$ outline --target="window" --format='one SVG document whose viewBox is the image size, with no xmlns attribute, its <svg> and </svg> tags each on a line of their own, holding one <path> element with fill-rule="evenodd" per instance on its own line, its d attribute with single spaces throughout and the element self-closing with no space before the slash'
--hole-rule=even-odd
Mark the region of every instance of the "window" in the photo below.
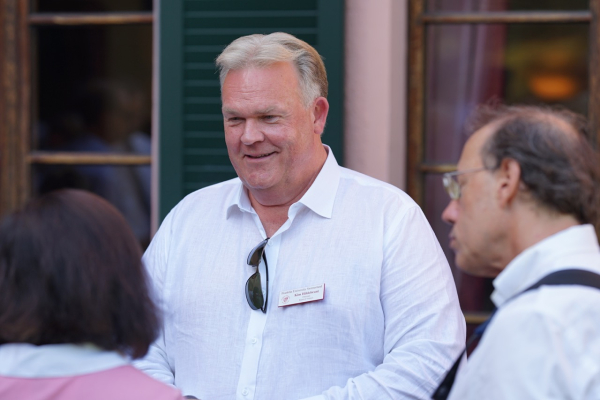
<svg viewBox="0 0 600 400">
<path fill-rule="evenodd" d="M 453 170 L 467 136 L 463 130 L 465 120 L 477 104 L 497 98 L 509 103 L 559 104 L 589 117 L 596 140 L 599 136 L 597 117 L 600 104 L 598 100 L 598 28 L 596 16 L 600 7 L 598 0 L 415 0 L 409 2 L 410 24 L 408 133 L 409 137 L 408 192 L 423 208 L 453 268 L 460 300 L 468 323 L 474 324 L 482 322 L 492 307 L 489 297 L 492 289 L 491 280 L 468 276 L 455 268 L 453 254 L 446 245 L 450 227 L 441 221 L 440 215 L 449 200 L 441 185 L 441 174 Z"/>
<path fill-rule="evenodd" d="M 0 141 L 1 145 L 0 213 L 5 213 L 21 205 L 29 198 L 57 188 L 70 187 L 92 191 L 104 197 L 115 205 L 127 219 L 141 243 L 148 244 L 150 237 L 150 140 L 153 12 L 151 0 L 35 0 L 8 0 L 2 3 L 0 42 L 4 49 L 0 61 L 0 72 L 4 86 L 0 99 Z"/>
</svg>

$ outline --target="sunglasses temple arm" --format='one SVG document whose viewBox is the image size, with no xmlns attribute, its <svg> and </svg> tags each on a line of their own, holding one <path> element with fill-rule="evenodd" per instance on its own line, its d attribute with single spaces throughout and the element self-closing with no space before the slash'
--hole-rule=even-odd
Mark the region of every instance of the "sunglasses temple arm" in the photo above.
<svg viewBox="0 0 600 400">
<path fill-rule="evenodd" d="M 262 310 L 264 314 L 265 313 L 267 308 L 269 291 L 269 274 L 267 260 L 265 252 L 263 251 L 262 257 L 265 263 L 266 281 L 266 291 L 265 302 Z"/>
</svg>

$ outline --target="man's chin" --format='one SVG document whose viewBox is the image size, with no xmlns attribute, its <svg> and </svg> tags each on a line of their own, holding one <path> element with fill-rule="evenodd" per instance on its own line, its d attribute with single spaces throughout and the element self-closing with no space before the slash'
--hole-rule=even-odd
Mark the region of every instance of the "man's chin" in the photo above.
<svg viewBox="0 0 600 400">
<path fill-rule="evenodd" d="M 473 262 L 468 260 L 460 259 L 457 255 L 455 258 L 455 264 L 459 270 L 467 274 L 472 276 L 484 278 L 493 277 L 498 274 L 492 274 L 489 267 L 482 267 L 482 263 L 478 262 Z"/>
<path fill-rule="evenodd" d="M 254 190 L 261 191 L 270 189 L 274 185 L 271 178 L 266 176 L 249 176 L 244 178 L 240 178 L 244 186 L 248 189 L 252 191 Z"/>
<path fill-rule="evenodd" d="M 454 250 L 455 252 L 455 264 L 457 268 L 463 272 L 473 276 L 483 276 L 482 271 L 478 268 L 476 263 L 464 256 L 458 251 Z"/>
<path fill-rule="evenodd" d="M 249 191 L 254 192 L 263 192 L 268 190 L 273 186 L 271 185 L 266 183 L 260 182 L 244 182 L 244 185 Z"/>
</svg>

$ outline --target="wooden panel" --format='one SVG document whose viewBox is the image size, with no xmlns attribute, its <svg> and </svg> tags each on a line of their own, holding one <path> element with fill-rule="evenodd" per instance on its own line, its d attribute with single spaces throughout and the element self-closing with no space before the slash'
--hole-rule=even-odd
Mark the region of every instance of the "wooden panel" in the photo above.
<svg viewBox="0 0 600 400">
<path fill-rule="evenodd" d="M 24 113 L 24 106 L 28 98 L 23 96 L 29 90 L 29 83 L 22 80 L 28 70 L 22 68 L 22 62 L 27 56 L 24 52 L 27 34 L 21 16 L 26 10 L 26 2 L 15 0 L 0 1 L 0 130 L 0 215 L 10 212 L 22 204 L 27 199 L 28 191 L 27 166 L 23 163 L 24 145 L 23 131 L 28 125 L 28 115 Z"/>
<path fill-rule="evenodd" d="M 425 13 L 417 18 L 421 23 L 449 24 L 480 23 L 560 23 L 589 22 L 592 17 L 590 11 L 563 11 L 555 12 L 551 11 L 539 12 L 534 11 L 528 12 L 527 11 L 519 12 L 487 12 L 469 13 L 437 12 Z"/>
<path fill-rule="evenodd" d="M 18 132 L 19 138 L 18 162 L 21 175 L 19 183 L 14 183 L 19 193 L 19 205 L 24 204 L 29 198 L 31 194 L 31 176 L 30 165 L 25 162 L 25 155 L 31 150 L 31 134 L 32 130 L 31 113 L 31 89 L 32 85 L 31 62 L 30 28 L 27 22 L 27 17 L 30 11 L 30 1 L 19 0 L 19 24 L 18 28 L 19 56 L 19 69 L 20 73 L 19 80 L 20 97 L 19 108 L 19 128 Z"/>
<path fill-rule="evenodd" d="M 132 12 L 114 13 L 107 12 L 105 13 L 33 13 L 29 15 L 28 20 L 29 24 L 34 25 L 107 25 L 130 24 L 149 24 L 153 22 L 153 12 Z"/>
<path fill-rule="evenodd" d="M 491 314 L 489 313 L 488 313 L 487 313 L 465 312 L 467 313 L 464 313 L 465 320 L 467 324 L 480 324 L 484 322 L 489 318 Z"/>
<path fill-rule="evenodd" d="M 63 152 L 43 152 L 39 151 L 30 153 L 26 158 L 27 163 L 44 164 L 80 165 L 146 165 L 151 164 L 151 156 L 147 155 L 124 154 L 112 153 L 85 153 Z"/>
<path fill-rule="evenodd" d="M 424 105 L 424 25 L 419 22 L 419 17 L 423 12 L 423 0 L 409 1 L 409 57 L 408 80 L 408 103 L 407 122 L 408 126 L 407 167 L 407 192 L 419 205 L 423 206 L 423 174 L 420 168 L 424 152 L 424 123 L 423 119 Z"/>
<path fill-rule="evenodd" d="M 435 164 L 437 165 L 429 164 L 422 164 L 419 166 L 419 170 L 424 173 L 437 173 L 441 174 L 442 173 L 452 172 L 456 170 L 456 164 Z"/>
</svg>

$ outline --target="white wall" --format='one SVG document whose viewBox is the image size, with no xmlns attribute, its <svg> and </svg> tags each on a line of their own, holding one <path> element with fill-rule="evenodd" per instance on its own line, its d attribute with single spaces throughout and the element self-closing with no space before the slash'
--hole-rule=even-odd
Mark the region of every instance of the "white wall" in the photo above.
<svg viewBox="0 0 600 400">
<path fill-rule="evenodd" d="M 401 188 L 406 188 L 406 106 L 407 40 L 407 0 L 346 0 L 345 59 L 345 166 L 393 184 Z"/>
</svg>

